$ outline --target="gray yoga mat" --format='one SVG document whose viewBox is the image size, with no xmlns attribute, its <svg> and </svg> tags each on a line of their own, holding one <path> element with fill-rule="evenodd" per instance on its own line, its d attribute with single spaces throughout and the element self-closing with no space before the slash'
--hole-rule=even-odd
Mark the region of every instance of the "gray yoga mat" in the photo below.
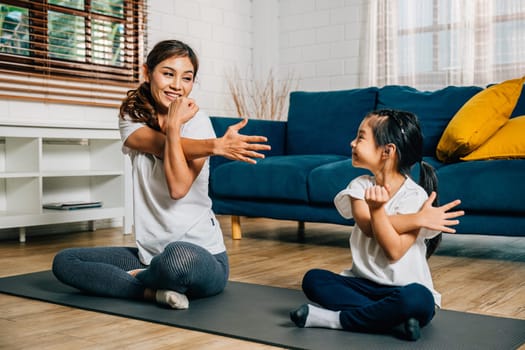
<svg viewBox="0 0 525 350">
<path fill-rule="evenodd" d="M 161 307 L 153 303 L 91 296 L 82 293 L 57 281 L 50 270 L 22 275 L 0 278 L 0 292 L 78 308 L 199 331 L 293 349 L 414 349 L 515 349 L 525 343 L 525 320 L 495 317 L 443 310 L 439 311 L 430 325 L 422 329 L 422 336 L 417 342 L 410 342 L 399 339 L 395 334 L 368 334 L 322 329 L 298 329 L 289 319 L 289 311 L 307 301 L 301 291 L 289 289 L 236 282 L 229 282 L 224 292 L 218 296 L 191 301 L 189 310 L 177 311 Z"/>
</svg>

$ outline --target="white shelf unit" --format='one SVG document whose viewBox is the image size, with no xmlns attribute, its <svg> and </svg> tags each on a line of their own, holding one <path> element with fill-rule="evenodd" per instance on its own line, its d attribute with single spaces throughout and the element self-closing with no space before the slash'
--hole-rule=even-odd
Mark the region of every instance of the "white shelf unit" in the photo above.
<svg viewBox="0 0 525 350">
<path fill-rule="evenodd" d="M 25 242 L 25 229 L 30 226 L 87 221 L 93 229 L 94 220 L 122 218 L 124 234 L 132 232 L 132 213 L 129 181 L 130 166 L 121 151 L 120 133 L 115 129 L 70 128 L 0 125 L 0 229 L 19 227 L 19 241 Z M 66 201 L 102 201 L 102 207 L 96 208 L 69 210 L 42 209 L 44 203 Z"/>
</svg>

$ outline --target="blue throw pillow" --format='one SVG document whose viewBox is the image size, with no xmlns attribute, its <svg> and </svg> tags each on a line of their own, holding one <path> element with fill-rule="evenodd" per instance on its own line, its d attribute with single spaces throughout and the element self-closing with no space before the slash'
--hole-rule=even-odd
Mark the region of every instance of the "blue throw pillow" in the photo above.
<svg viewBox="0 0 525 350">
<path fill-rule="evenodd" d="M 378 98 L 377 109 L 389 108 L 407 111 L 414 113 L 419 119 L 424 138 L 423 151 L 423 155 L 428 156 L 434 156 L 437 145 L 443 132 L 452 118 L 461 107 L 473 96 L 482 90 L 482 87 L 472 86 L 460 87 L 452 86 L 446 87 L 440 90 L 432 91 L 420 91 L 414 88 L 406 86 L 389 85 L 379 89 Z"/>
<path fill-rule="evenodd" d="M 364 116 L 375 108 L 377 93 L 377 87 L 337 91 L 309 92 L 302 92 L 298 91 L 290 93 L 290 100 L 287 127 L 287 154 L 333 154 L 351 156 L 350 141 L 355 138 L 359 126 Z"/>
</svg>

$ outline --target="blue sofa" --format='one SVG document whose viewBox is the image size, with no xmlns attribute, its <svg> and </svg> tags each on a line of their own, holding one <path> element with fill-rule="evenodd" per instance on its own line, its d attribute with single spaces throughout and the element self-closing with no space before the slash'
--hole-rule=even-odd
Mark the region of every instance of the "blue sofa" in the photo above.
<svg viewBox="0 0 525 350">
<path fill-rule="evenodd" d="M 352 167 L 350 142 L 355 136 L 361 120 L 368 112 L 376 109 L 389 108 L 411 111 L 419 117 L 424 137 L 424 159 L 435 167 L 439 182 L 439 203 L 445 203 L 460 197 L 462 201 L 461 207 L 466 213 L 456 228 L 458 233 L 492 235 L 525 236 L 525 159 L 468 161 L 443 164 L 436 157 L 436 146 L 449 121 L 466 101 L 483 89 L 475 86 L 461 87 L 450 86 L 436 91 L 422 91 L 406 86 L 397 86 L 373 87 L 341 91 L 307 92 L 296 91 L 291 93 L 287 121 L 250 120 L 243 133 L 267 136 L 272 149 L 255 165 L 213 157 L 210 164 L 210 194 L 213 200 L 213 209 L 217 214 L 232 215 L 232 227 L 234 238 L 240 238 L 239 216 L 262 217 L 297 221 L 302 225 L 306 222 L 315 222 L 353 225 L 353 221 L 342 218 L 334 207 L 333 197 L 353 179 L 367 171 Z M 230 124 L 237 122 L 240 118 L 212 117 L 212 122 L 217 134 L 222 135 Z M 525 92 L 522 92 L 511 118 L 525 114 Z M 418 169 L 413 169 L 413 174 L 417 181 Z"/>
</svg>

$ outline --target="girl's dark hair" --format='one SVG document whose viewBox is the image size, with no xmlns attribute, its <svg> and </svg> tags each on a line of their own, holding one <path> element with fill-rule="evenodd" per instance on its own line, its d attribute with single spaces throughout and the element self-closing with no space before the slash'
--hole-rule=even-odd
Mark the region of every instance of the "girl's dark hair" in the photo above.
<svg viewBox="0 0 525 350">
<path fill-rule="evenodd" d="M 437 192 L 438 183 L 434 168 L 429 164 L 423 161 L 422 157 L 423 145 L 423 137 L 418 119 L 413 113 L 389 109 L 383 109 L 367 113 L 366 119 L 375 116 L 379 117 L 371 125 L 376 142 L 380 146 L 384 146 L 388 144 L 392 144 L 396 145 L 396 151 L 398 158 L 398 171 L 407 176 L 410 176 L 410 171 L 415 164 L 419 162 L 420 168 L 419 184 L 424 188 L 428 195 L 433 191 Z M 437 205 L 438 202 L 437 197 L 433 204 Z"/>
<path fill-rule="evenodd" d="M 137 89 L 129 90 L 126 97 L 121 104 L 120 109 L 119 117 L 122 118 L 127 114 L 133 121 L 146 123 L 149 126 L 158 130 L 159 126 L 156 118 L 157 108 L 154 100 L 151 94 L 150 85 L 148 82 L 143 82 Z M 173 57 L 188 57 L 192 63 L 194 71 L 193 77 L 194 81 L 199 67 L 199 62 L 197 56 L 190 46 L 178 40 L 165 40 L 156 44 L 147 56 L 145 64 L 149 74 L 153 71 L 158 64 L 167 59 Z"/>
</svg>

